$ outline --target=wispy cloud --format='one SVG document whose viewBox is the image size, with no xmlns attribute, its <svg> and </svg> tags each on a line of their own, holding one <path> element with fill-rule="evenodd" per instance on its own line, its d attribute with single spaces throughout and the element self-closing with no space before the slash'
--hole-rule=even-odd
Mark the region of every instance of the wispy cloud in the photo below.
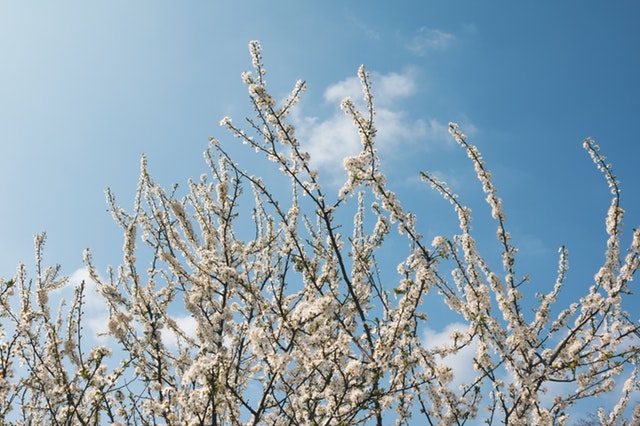
<svg viewBox="0 0 640 426">
<path fill-rule="evenodd" d="M 362 31 L 366 37 L 372 40 L 380 40 L 381 38 L 380 33 L 359 19 L 351 15 L 347 19 L 356 27 Z"/>
<path fill-rule="evenodd" d="M 455 39 L 455 35 L 440 30 L 426 27 L 421 27 L 416 33 L 409 43 L 406 46 L 408 50 L 420 56 L 424 56 L 432 51 L 443 50 L 449 47 Z"/>
</svg>

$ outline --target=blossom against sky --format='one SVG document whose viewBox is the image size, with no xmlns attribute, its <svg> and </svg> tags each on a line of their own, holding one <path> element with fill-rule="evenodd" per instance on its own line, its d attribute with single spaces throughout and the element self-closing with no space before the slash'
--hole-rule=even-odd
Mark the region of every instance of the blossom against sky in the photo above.
<svg viewBox="0 0 640 426">
<path fill-rule="evenodd" d="M 201 155 L 211 135 L 230 145 L 238 142 L 217 125 L 226 114 L 238 122 L 250 111 L 240 74 L 251 67 L 246 43 L 254 39 L 262 41 L 270 88 L 284 97 L 297 79 L 305 79 L 309 88 L 295 116 L 303 145 L 313 154 L 329 186 L 335 182 L 335 167 L 356 141 L 339 109 L 340 98 L 357 90 L 356 71 L 362 63 L 373 73 L 380 149 L 391 186 L 418 216 L 418 226 L 428 236 L 455 231 L 455 217 L 449 206 L 418 180 L 418 171 L 429 169 L 448 182 L 476 212 L 476 231 L 493 238 L 494 224 L 482 225 L 489 216 L 470 164 L 445 131 L 448 121 L 457 121 L 484 155 L 505 204 L 510 227 L 522 255 L 522 271 L 548 286 L 555 271 L 557 246 L 567 244 L 570 255 L 570 282 L 577 286 L 587 285 L 604 253 L 604 222 L 609 196 L 606 183 L 581 147 L 581 141 L 589 135 L 599 143 L 621 182 L 628 231 L 640 224 L 640 154 L 633 127 L 639 114 L 640 28 L 635 24 L 640 8 L 635 1 L 609 3 L 586 1 L 519 3 L 501 1 L 482 6 L 472 1 L 449 3 L 430 1 L 363 4 L 356 2 L 206 2 L 180 4 L 173 2 L 4 2 L 0 4 L 0 183 L 0 276 L 12 276 L 17 262 L 32 260 L 33 235 L 46 230 L 48 238 L 46 257 L 70 275 L 82 266 L 82 250 L 91 247 L 97 265 L 118 264 L 123 240 L 106 209 L 103 190 L 110 186 L 123 205 L 131 205 L 136 186 L 140 154 L 148 155 L 150 171 L 164 184 L 183 183 L 207 170 Z"/>
</svg>

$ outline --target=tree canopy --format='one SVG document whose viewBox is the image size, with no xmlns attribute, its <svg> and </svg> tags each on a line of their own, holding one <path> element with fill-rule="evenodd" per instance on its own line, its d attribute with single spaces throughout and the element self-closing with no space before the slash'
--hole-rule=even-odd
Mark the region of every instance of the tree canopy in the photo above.
<svg viewBox="0 0 640 426">
<path fill-rule="evenodd" d="M 594 141 L 586 138 L 584 146 L 610 186 L 612 198 L 606 219 L 605 261 L 583 294 L 565 306 L 559 306 L 568 268 L 568 251 L 560 247 L 556 280 L 547 292 L 532 297 L 527 276 L 517 271 L 517 253 L 496 187 L 479 151 L 453 122 L 448 126 L 451 135 L 468 156 L 484 192 L 496 229 L 499 254 L 481 254 L 474 236 L 471 211 L 435 174 L 422 170 L 419 177 L 449 201 L 459 221 L 459 233 L 425 240 L 420 231 L 420 216 L 408 211 L 387 183 L 376 145 L 374 90 L 365 67 L 358 69 L 365 108 L 346 98 L 341 105 L 361 139 L 361 152 L 343 160 L 347 178 L 337 192 L 323 182 L 289 116 L 305 89 L 305 82 L 297 81 L 289 97 L 280 103 L 268 91 L 259 42 L 250 42 L 253 71 L 242 74 L 255 114 L 240 125 L 226 116 L 220 123 L 245 144 L 248 152 L 266 158 L 291 187 L 286 192 L 276 178 L 244 170 L 219 140 L 212 138 L 204 156 L 211 172 L 188 182 L 186 195 L 156 184 L 143 157 L 133 209 L 128 213 L 107 190 L 108 207 L 124 235 L 122 264 L 103 273 L 95 268 L 90 251 L 85 252 L 86 267 L 108 311 L 108 344 L 89 346 L 83 330 L 88 281 L 77 287 L 69 305 L 52 312 L 51 296 L 68 282 L 57 267 L 47 267 L 43 260 L 44 234 L 36 237 L 36 271 L 32 277 L 21 264 L 15 277 L 0 281 L 0 424 L 316 424 L 320 425 L 385 424 L 569 424 L 571 407 L 605 394 L 614 394 L 618 403 L 597 412 L 601 424 L 639 423 L 638 388 L 639 324 L 622 307 L 640 262 L 640 230 L 634 230 L 630 247 L 622 249 L 620 239 L 623 214 L 618 181 Z M 431 341 L 423 335 L 433 303 L 446 303 L 458 325 L 445 343 Z M 472 375 L 462 377 L 450 362 L 464 352 L 471 353 Z M 393 249 L 401 261 L 389 269 L 389 241 L 403 241 Z M 180 319 L 186 313 L 196 326 L 188 328 Z M 487 260 L 491 255 L 502 259 L 497 269 Z"/>
</svg>

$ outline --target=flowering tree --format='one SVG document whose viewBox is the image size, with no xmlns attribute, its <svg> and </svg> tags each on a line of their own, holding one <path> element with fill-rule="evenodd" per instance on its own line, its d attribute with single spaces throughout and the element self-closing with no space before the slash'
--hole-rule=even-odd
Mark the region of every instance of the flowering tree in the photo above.
<svg viewBox="0 0 640 426">
<path fill-rule="evenodd" d="M 36 237 L 36 276 L 29 279 L 23 265 L 15 277 L 0 284 L 0 424 L 279 424 L 470 424 L 567 424 L 569 409 L 580 401 L 613 392 L 619 400 L 610 410 L 598 410 L 600 423 L 640 422 L 640 408 L 626 411 L 638 386 L 639 326 L 621 307 L 640 262 L 640 231 L 635 229 L 630 248 L 623 258 L 620 245 L 622 216 L 618 183 L 595 142 L 587 138 L 583 145 L 607 180 L 613 196 L 606 220 L 606 260 L 584 295 L 568 306 L 556 306 L 568 269 L 567 250 L 561 247 L 557 278 L 550 291 L 525 302 L 535 305 L 534 315 L 522 306 L 527 280 L 516 273 L 516 248 L 512 245 L 500 198 L 479 152 L 454 123 L 448 129 L 471 159 L 495 220 L 502 264 L 495 270 L 478 250 L 471 228 L 471 212 L 442 181 L 425 171 L 421 177 L 451 203 L 459 219 L 460 234 L 426 242 L 419 232 L 417 220 L 387 186 L 375 145 L 374 108 L 370 78 L 363 67 L 359 71 L 366 107 L 360 111 L 349 98 L 340 105 L 351 118 L 363 146 L 358 155 L 344 159 L 347 178 L 337 195 L 324 188 L 288 117 L 306 87 L 298 81 L 289 97 L 279 106 L 267 90 L 259 43 L 251 42 L 254 71 L 243 75 L 255 113 L 245 129 L 224 117 L 221 124 L 259 154 L 272 161 L 292 186 L 288 195 L 240 167 L 215 138 L 205 156 L 212 174 L 190 182 L 183 198 L 159 186 L 150 175 L 144 157 L 133 212 L 127 213 L 107 190 L 107 197 L 114 219 L 124 231 L 123 263 L 104 276 L 96 270 L 89 252 L 85 253 L 86 265 L 109 311 L 108 332 L 113 345 L 87 348 L 82 336 L 86 287 L 80 284 L 68 309 L 52 315 L 48 296 L 68 281 L 42 262 L 43 235 Z M 422 338 L 429 311 L 428 300 L 443 300 L 465 327 L 454 331 L 446 344 L 437 345 Z M 383 271 L 377 256 L 394 235 L 408 242 L 396 274 Z M 473 350 L 474 376 L 458 378 L 449 361 L 464 350 Z M 181 325 L 176 316 L 186 310 L 196 325 L 194 331 Z M 350 212 L 352 225 L 343 219 Z"/>
</svg>

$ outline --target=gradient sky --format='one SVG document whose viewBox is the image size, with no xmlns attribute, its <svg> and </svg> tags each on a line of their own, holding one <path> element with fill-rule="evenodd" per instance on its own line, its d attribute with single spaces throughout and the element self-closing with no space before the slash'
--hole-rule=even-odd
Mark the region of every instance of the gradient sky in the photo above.
<svg viewBox="0 0 640 426">
<path fill-rule="evenodd" d="M 484 155 L 505 202 L 510 228 L 522 252 L 523 273 L 554 275 L 557 247 L 568 245 L 573 279 L 590 279 L 604 254 L 604 220 L 609 198 L 606 183 L 580 145 L 587 135 L 597 139 L 622 183 L 628 233 L 640 223 L 640 148 L 633 128 L 640 114 L 640 26 L 636 25 L 640 8 L 635 1 L 530 3 L 499 1 L 483 8 L 475 2 L 381 2 L 366 6 L 354 1 L 296 2 L 193 2 L 5 2 L 0 3 L 0 201 L 0 276 L 11 276 L 18 262 L 31 260 L 34 233 L 48 232 L 46 258 L 69 274 L 82 266 L 82 250 L 91 246 L 98 266 L 119 263 L 122 236 L 106 209 L 103 190 L 110 186 L 125 207 L 132 205 L 141 153 L 148 155 L 150 171 L 164 184 L 183 183 L 207 170 L 201 156 L 210 135 L 237 144 L 217 123 L 225 114 L 240 120 L 250 112 L 240 73 L 251 68 L 247 42 L 260 39 L 273 94 L 285 96 L 297 78 L 306 80 L 309 88 L 296 115 L 303 137 L 329 183 L 338 182 L 340 158 L 356 140 L 337 107 L 342 97 L 357 90 L 354 78 L 361 63 L 374 74 L 374 94 L 378 107 L 379 146 L 392 186 L 422 218 L 421 227 L 426 236 L 449 232 L 455 218 L 446 203 L 416 181 L 419 169 L 438 172 L 475 211 L 477 233 L 494 233 L 470 164 L 445 131 L 448 121 L 457 121 Z"/>
<path fill-rule="evenodd" d="M 456 147 L 446 130 L 448 121 L 458 122 L 485 157 L 506 207 L 508 225 L 521 252 L 520 270 L 547 291 L 555 275 L 557 248 L 566 243 L 570 256 L 569 295 L 584 293 L 603 258 L 605 246 L 604 217 L 609 203 L 607 184 L 580 145 L 587 135 L 596 139 L 621 182 L 627 227 L 623 247 L 627 246 L 632 229 L 640 225 L 640 149 L 634 127 L 640 120 L 640 4 L 634 1 L 492 2 L 465 1 L 325 2 L 263 1 L 60 1 L 0 1 L 0 276 L 11 277 L 19 261 L 33 262 L 33 235 L 46 230 L 48 237 L 45 258 L 70 275 L 82 267 L 82 251 L 89 246 L 99 267 L 120 263 L 122 236 L 106 209 L 104 189 L 110 186 L 126 208 L 133 205 L 141 153 L 148 155 L 150 172 L 167 187 L 207 171 L 202 156 L 211 135 L 231 145 L 239 143 L 217 124 L 227 114 L 238 122 L 250 112 L 240 73 L 251 68 L 247 45 L 253 38 L 262 41 L 269 85 L 276 96 L 285 96 L 298 78 L 306 80 L 309 88 L 295 116 L 302 137 L 330 187 L 340 179 L 339 160 L 356 142 L 338 107 L 341 98 L 357 89 L 354 78 L 360 63 L 374 74 L 373 92 L 378 106 L 379 147 L 392 187 L 419 216 L 419 227 L 426 236 L 455 232 L 455 216 L 448 205 L 417 179 L 419 169 L 435 171 L 474 209 L 477 234 L 493 237 L 495 228 L 465 153 Z"/>
</svg>

